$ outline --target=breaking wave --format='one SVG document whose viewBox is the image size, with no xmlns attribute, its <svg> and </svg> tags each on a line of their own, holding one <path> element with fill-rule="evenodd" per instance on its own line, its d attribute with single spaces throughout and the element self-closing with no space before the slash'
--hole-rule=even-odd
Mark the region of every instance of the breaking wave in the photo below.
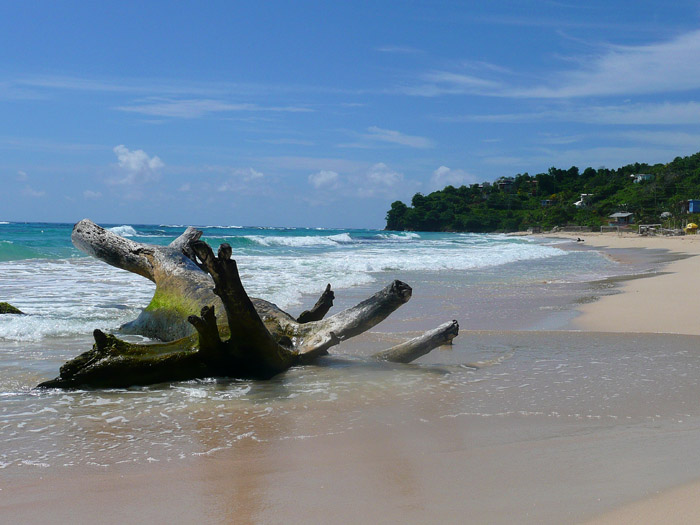
<svg viewBox="0 0 700 525">
<path fill-rule="evenodd" d="M 137 231 L 131 226 L 127 225 L 118 226 L 107 228 L 107 230 L 124 237 L 133 237 L 139 235 Z"/>
</svg>

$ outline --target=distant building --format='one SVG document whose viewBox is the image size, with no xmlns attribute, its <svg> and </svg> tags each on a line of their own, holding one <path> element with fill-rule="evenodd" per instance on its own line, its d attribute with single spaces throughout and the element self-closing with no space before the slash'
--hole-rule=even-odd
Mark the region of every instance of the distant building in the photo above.
<svg viewBox="0 0 700 525">
<path fill-rule="evenodd" d="M 653 180 L 654 176 L 655 175 L 649 174 L 634 174 L 629 176 L 632 178 L 634 183 L 639 183 L 643 181 Z"/>
<path fill-rule="evenodd" d="M 616 212 L 609 216 L 610 221 L 609 224 L 611 226 L 627 226 L 634 223 L 634 214 L 630 212 Z"/>
<path fill-rule="evenodd" d="M 514 178 L 510 177 L 503 177 L 497 180 L 495 184 L 496 184 L 500 191 L 508 192 L 512 191 L 514 183 Z"/>
<path fill-rule="evenodd" d="M 541 200 L 540 203 L 542 207 L 547 207 L 552 205 L 552 200 L 548 199 L 544 199 L 546 200 Z"/>
<path fill-rule="evenodd" d="M 580 200 L 574 203 L 574 205 L 578 208 L 586 207 L 590 204 L 590 200 L 593 196 L 595 194 L 580 194 Z"/>
</svg>

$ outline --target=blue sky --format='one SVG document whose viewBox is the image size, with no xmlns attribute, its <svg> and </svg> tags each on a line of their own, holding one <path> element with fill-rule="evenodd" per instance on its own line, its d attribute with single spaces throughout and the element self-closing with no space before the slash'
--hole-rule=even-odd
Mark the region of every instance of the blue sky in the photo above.
<svg viewBox="0 0 700 525">
<path fill-rule="evenodd" d="M 104 223 L 208 224 L 331 227 L 382 227 L 389 203 L 449 185 L 467 184 L 556 167 L 616 167 L 633 162 L 659 163 L 700 151 L 700 1 L 536 1 L 274 2 L 75 2 L 3 0 L 0 11 L 0 220 L 73 222 L 85 217 Z"/>
</svg>

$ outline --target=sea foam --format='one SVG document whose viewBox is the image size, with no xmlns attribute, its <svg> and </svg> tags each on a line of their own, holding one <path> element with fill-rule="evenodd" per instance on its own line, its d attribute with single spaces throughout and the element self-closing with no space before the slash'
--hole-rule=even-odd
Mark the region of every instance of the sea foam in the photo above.
<svg viewBox="0 0 700 525">
<path fill-rule="evenodd" d="M 139 235 L 137 231 L 131 226 L 127 225 L 122 225 L 120 226 L 112 227 L 107 229 L 112 232 L 118 235 L 125 237 L 131 237 Z"/>
<path fill-rule="evenodd" d="M 404 272 L 466 271 L 540 259 L 556 258 L 570 253 L 555 247 L 506 237 L 465 234 L 429 234 L 365 231 L 327 231 L 325 235 L 315 230 L 277 229 L 254 235 L 206 235 L 214 250 L 221 241 L 232 244 L 244 286 L 250 295 L 268 300 L 287 310 L 301 304 L 304 294 L 318 295 L 327 282 L 336 290 L 376 282 L 387 282 Z M 37 259 L 36 248 L 3 241 L 0 245 L 0 285 L 4 299 L 31 315 L 0 320 L 0 341 L 36 341 L 75 334 L 89 334 L 94 329 L 115 330 L 123 323 L 133 319 L 150 302 L 154 289 L 153 283 L 137 275 L 111 267 L 93 258 L 86 257 Z M 138 232 L 133 226 L 121 225 L 110 229 L 116 233 L 129 236 L 163 235 L 178 236 L 182 231 L 165 232 L 144 226 Z M 66 242 L 65 250 L 78 253 Z M 9 254 L 8 250 L 23 251 Z"/>
</svg>

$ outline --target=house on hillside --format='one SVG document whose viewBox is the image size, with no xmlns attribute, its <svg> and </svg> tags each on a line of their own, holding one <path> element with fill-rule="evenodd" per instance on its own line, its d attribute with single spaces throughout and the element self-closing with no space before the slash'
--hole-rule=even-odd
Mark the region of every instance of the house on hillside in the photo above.
<svg viewBox="0 0 700 525">
<path fill-rule="evenodd" d="M 587 207 L 590 203 L 590 199 L 592 198 L 594 194 L 580 194 L 580 200 L 574 203 L 574 207 L 580 208 Z"/>
<path fill-rule="evenodd" d="M 495 182 L 499 190 L 505 192 L 511 192 L 513 188 L 514 182 L 514 178 L 510 177 L 502 177 Z"/>
<path fill-rule="evenodd" d="M 649 174 L 633 174 L 629 176 L 633 179 L 634 184 L 635 183 L 639 183 L 643 181 L 653 180 L 654 176 L 655 175 Z"/>
<path fill-rule="evenodd" d="M 685 213 L 700 213 L 700 200 L 694 199 L 688 199 L 690 200 L 680 202 L 681 207 L 681 211 Z"/>
<path fill-rule="evenodd" d="M 625 227 L 630 225 L 634 223 L 634 214 L 630 212 L 617 212 L 609 215 L 609 225 L 612 226 Z"/>
</svg>

